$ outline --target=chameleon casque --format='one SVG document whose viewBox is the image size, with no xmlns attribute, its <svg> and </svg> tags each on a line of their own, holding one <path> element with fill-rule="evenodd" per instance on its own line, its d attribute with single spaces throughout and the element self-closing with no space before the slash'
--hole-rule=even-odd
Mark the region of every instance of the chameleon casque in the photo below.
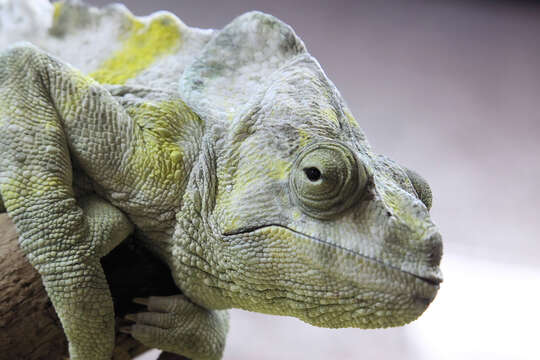
<svg viewBox="0 0 540 360">
<path fill-rule="evenodd" d="M 239 16 L 221 30 L 204 30 L 187 27 L 173 14 L 161 11 L 145 18 L 135 17 L 121 4 L 98 9 L 76 2 L 7 1 L 0 10 L 4 21 L 0 57 L 0 209 L 6 210 L 16 225 L 23 251 L 40 274 L 69 340 L 70 359 L 110 359 L 114 342 L 114 309 L 100 259 L 135 230 L 140 241 L 167 264 L 184 295 L 147 298 L 148 311 L 130 316 L 134 323 L 127 331 L 144 344 L 198 359 L 220 359 L 229 325 L 226 309 L 234 307 L 263 313 L 293 316 L 316 326 L 374 328 L 404 325 L 421 315 L 436 295 L 440 282 L 441 236 L 430 218 L 431 190 L 418 174 L 373 151 L 336 88 L 290 27 L 272 16 L 255 11 Z M 26 11 L 26 15 L 10 30 L 6 19 Z M 30 11 L 39 2 L 40 11 Z M 5 41 L 7 30 L 14 32 Z"/>
</svg>

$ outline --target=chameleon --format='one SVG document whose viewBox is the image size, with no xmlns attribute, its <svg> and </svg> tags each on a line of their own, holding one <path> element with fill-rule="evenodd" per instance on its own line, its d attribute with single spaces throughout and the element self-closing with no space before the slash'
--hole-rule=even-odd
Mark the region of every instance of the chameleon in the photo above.
<svg viewBox="0 0 540 360">
<path fill-rule="evenodd" d="M 227 309 L 238 308 L 262 313 L 292 316 L 315 326 L 331 328 L 380 328 L 404 325 L 418 318 L 435 298 L 442 276 L 439 267 L 442 255 L 442 236 L 429 215 L 433 197 L 429 185 L 419 174 L 374 151 L 343 98 L 291 27 L 273 16 L 255 11 L 240 15 L 219 31 L 190 28 L 169 12 L 158 12 L 147 17 L 136 17 L 120 4 L 97 9 L 79 2 L 7 1 L 1 7 L 0 78 L 0 208 L 14 220 L 25 255 L 38 272 L 63 326 L 72 360 L 111 359 L 114 343 L 114 308 L 100 259 L 134 232 L 139 242 L 166 263 L 182 295 L 134 299 L 147 307 L 143 312 L 127 315 L 132 324 L 122 329 L 146 345 L 196 359 L 221 359 L 229 326 Z M 5 41 L 11 14 L 25 13 Z M 29 11 L 39 3 L 39 11 Z"/>
</svg>

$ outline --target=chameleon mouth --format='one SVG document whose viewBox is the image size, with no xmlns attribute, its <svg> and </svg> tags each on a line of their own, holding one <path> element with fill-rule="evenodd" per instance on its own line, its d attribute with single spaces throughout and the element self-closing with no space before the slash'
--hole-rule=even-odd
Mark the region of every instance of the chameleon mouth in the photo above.
<svg viewBox="0 0 540 360">
<path fill-rule="evenodd" d="M 245 227 L 229 232 L 222 233 L 222 235 L 227 237 L 232 236 L 248 234 L 269 228 L 281 228 L 291 232 L 300 237 L 331 247 L 335 248 L 360 258 L 366 261 L 410 276 L 438 290 L 439 286 L 443 279 L 439 274 L 434 273 L 421 275 L 400 268 L 391 264 L 386 263 L 378 259 L 366 255 L 359 252 L 328 241 L 323 240 L 297 231 L 289 227 L 279 224 L 269 224 L 250 227 Z"/>
<path fill-rule="evenodd" d="M 276 223 L 238 228 L 231 231 L 222 232 L 223 237 L 234 249 L 246 247 L 252 250 L 243 255 L 243 271 L 251 270 L 254 285 L 258 289 L 272 289 L 255 304 L 239 301 L 237 306 L 244 309 L 272 314 L 292 316 L 313 325 L 328 328 L 354 327 L 359 328 L 376 328 L 400 326 L 417 319 L 428 307 L 435 298 L 442 280 L 437 274 L 439 268 L 421 270 L 415 273 L 364 254 L 358 250 L 332 243 L 333 237 L 323 240 L 283 225 Z"/>
</svg>

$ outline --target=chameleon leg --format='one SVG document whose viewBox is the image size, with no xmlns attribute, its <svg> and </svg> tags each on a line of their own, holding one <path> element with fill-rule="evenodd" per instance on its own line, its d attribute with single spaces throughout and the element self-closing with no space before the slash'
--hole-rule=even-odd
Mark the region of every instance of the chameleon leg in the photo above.
<svg viewBox="0 0 540 360">
<path fill-rule="evenodd" d="M 95 246 L 95 250 L 100 258 L 107 254 L 131 234 L 134 230 L 134 226 L 124 213 L 109 203 L 95 195 L 91 195 L 78 199 L 78 204 L 81 208 L 88 224 L 91 235 Z"/>
<path fill-rule="evenodd" d="M 117 210 L 95 199 L 89 198 L 78 204 L 74 196 L 72 186 L 72 166 L 63 128 L 50 96 L 44 89 L 44 77 L 31 58 L 18 57 L 15 51 L 0 54 L 0 166 L 0 191 L 4 205 L 15 224 L 19 234 L 20 244 L 28 259 L 41 275 L 46 290 L 58 314 L 69 342 L 71 360 L 110 359 L 114 343 L 114 316 L 112 300 L 99 258 L 131 229 L 128 220 Z"/>
<path fill-rule="evenodd" d="M 124 213 L 109 203 L 96 196 L 88 196 L 78 200 L 78 204 L 81 208 L 88 227 L 88 239 L 92 244 L 94 248 L 93 250 L 99 258 L 105 255 L 109 252 L 128 236 L 133 230 L 133 225 Z M 107 283 L 103 280 L 104 275 L 100 264 L 98 264 L 96 273 L 89 275 L 97 278 L 92 283 L 102 286 L 100 289 L 93 289 L 89 288 L 84 294 L 83 304 L 90 300 L 91 305 L 99 314 L 101 318 L 99 321 L 106 323 L 106 332 L 107 336 L 106 340 L 114 343 L 114 333 L 110 333 L 111 323 L 114 328 L 114 310 L 112 306 L 112 301 Z M 82 343 L 77 343 L 70 339 L 70 355 L 71 359 L 89 359 L 99 358 L 91 351 L 95 351 L 95 347 L 101 345 L 90 342 L 83 338 Z M 89 325 L 83 318 L 82 325 L 82 329 L 86 329 Z M 87 348 L 88 344 L 92 346 L 90 352 Z M 83 330 L 83 335 L 88 336 L 86 330 Z M 82 356 L 74 355 L 82 351 Z M 81 329 L 75 329 L 76 335 Z M 105 358 L 109 358 L 110 354 L 105 354 Z M 97 320 L 94 318 L 88 321 Z M 89 315 L 94 311 L 89 311 Z M 66 325 L 63 322 L 65 330 Z"/>
<path fill-rule="evenodd" d="M 221 359 L 225 345 L 225 341 L 228 330 L 228 312 L 224 310 L 209 310 L 193 303 L 186 297 L 182 295 L 164 297 L 151 297 L 147 299 L 135 299 L 135 301 L 146 305 L 149 311 L 127 315 L 126 319 L 136 322 L 131 326 L 121 330 L 127 332 L 147 346 L 161 349 L 170 352 L 183 355 L 194 360 L 217 360 Z"/>
</svg>

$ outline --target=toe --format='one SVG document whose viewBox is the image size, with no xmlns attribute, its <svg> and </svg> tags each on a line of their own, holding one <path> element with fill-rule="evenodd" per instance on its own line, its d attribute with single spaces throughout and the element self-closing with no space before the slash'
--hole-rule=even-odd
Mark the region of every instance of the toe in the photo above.
<svg viewBox="0 0 540 360">
<path fill-rule="evenodd" d="M 132 301 L 133 302 L 137 304 L 148 306 L 149 302 L 149 298 L 133 298 Z"/>
<path fill-rule="evenodd" d="M 124 319 L 132 322 L 137 322 L 137 314 L 128 314 L 124 316 Z"/>
<path fill-rule="evenodd" d="M 149 310 L 153 312 L 165 312 L 169 313 L 176 312 L 179 308 L 183 307 L 187 303 L 189 303 L 189 301 L 185 296 L 181 295 L 174 296 L 154 296 L 150 297 L 147 305 Z"/>
<path fill-rule="evenodd" d="M 154 326 L 165 329 L 172 327 L 174 324 L 174 315 L 169 313 L 149 312 L 143 312 L 137 314 L 136 319 L 137 324 Z"/>
<path fill-rule="evenodd" d="M 122 333 L 131 334 L 132 332 L 132 326 L 122 326 L 124 327 L 120 327 L 119 330 Z"/>
</svg>

